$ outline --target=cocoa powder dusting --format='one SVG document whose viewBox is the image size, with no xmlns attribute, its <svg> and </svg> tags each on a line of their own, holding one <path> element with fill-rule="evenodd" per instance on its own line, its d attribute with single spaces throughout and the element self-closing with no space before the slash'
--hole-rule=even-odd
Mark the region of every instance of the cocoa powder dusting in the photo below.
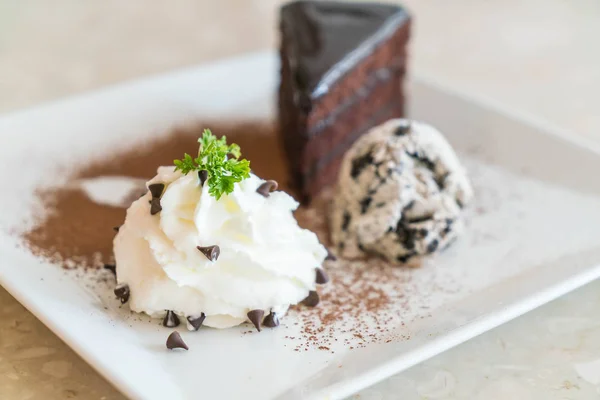
<svg viewBox="0 0 600 400">
<path fill-rule="evenodd" d="M 187 153 L 194 154 L 197 149 L 197 140 L 204 128 L 210 128 L 218 135 L 227 135 L 228 141 L 240 144 L 244 158 L 250 159 L 253 172 L 266 179 L 276 180 L 282 190 L 289 191 L 287 166 L 273 125 L 261 123 L 247 123 L 232 125 L 206 123 L 183 129 L 134 149 L 123 150 L 84 166 L 75 172 L 66 186 L 42 191 L 38 193 L 46 214 L 40 216 L 37 226 L 22 236 L 33 252 L 67 268 L 79 267 L 90 268 L 113 262 L 112 243 L 115 233 L 113 228 L 122 224 L 126 209 L 97 204 L 73 184 L 79 179 L 106 176 L 125 176 L 150 179 L 159 165 L 172 165 L 173 160 Z M 420 289 L 411 286 L 412 269 L 393 267 L 379 260 L 359 260 L 351 261 L 339 259 L 335 261 L 326 261 L 324 267 L 332 280 L 318 289 L 322 301 L 316 308 L 308 308 L 300 305 L 292 308 L 279 329 L 301 328 L 301 337 L 285 336 L 294 343 L 294 351 L 320 350 L 333 352 L 335 347 L 342 345 L 347 348 L 361 347 L 369 343 L 405 339 L 408 335 L 392 336 L 392 331 L 400 325 L 407 309 L 416 306 L 407 300 Z M 326 191 L 308 207 L 302 205 L 296 214 L 301 226 L 314 230 L 324 244 L 328 244 L 327 212 L 331 191 Z"/>
<path fill-rule="evenodd" d="M 161 165 L 172 165 L 174 159 L 182 157 L 185 152 L 195 154 L 198 146 L 197 139 L 201 136 L 203 128 L 209 128 L 220 135 L 226 135 L 229 141 L 239 143 L 244 152 L 244 157 L 250 159 L 253 171 L 276 180 L 285 188 L 287 172 L 283 168 L 284 163 L 270 125 L 249 122 L 235 125 L 207 123 L 184 129 L 175 130 L 172 134 L 143 144 L 136 148 L 116 152 L 108 157 L 101 158 L 81 167 L 73 173 L 68 184 L 63 187 L 42 190 L 37 192 L 46 214 L 39 216 L 39 223 L 30 231 L 23 234 L 24 239 L 34 253 L 68 268 L 79 267 L 90 268 L 113 262 L 112 243 L 115 233 L 113 228 L 121 225 L 125 217 L 125 208 L 114 207 L 98 204 L 89 199 L 83 191 L 72 185 L 80 179 L 104 176 L 122 176 L 149 179 L 155 175 L 157 167 Z M 132 200 L 138 197 L 143 193 L 132 193 Z"/>
<path fill-rule="evenodd" d="M 24 235 L 26 242 L 35 254 L 60 264 L 67 269 L 79 266 L 87 268 L 96 267 L 112 262 L 112 239 L 115 233 L 113 227 L 121 224 L 125 216 L 125 209 L 100 205 L 90 200 L 85 193 L 78 189 L 63 188 L 43 191 L 39 194 L 47 213 L 39 224 Z"/>
</svg>

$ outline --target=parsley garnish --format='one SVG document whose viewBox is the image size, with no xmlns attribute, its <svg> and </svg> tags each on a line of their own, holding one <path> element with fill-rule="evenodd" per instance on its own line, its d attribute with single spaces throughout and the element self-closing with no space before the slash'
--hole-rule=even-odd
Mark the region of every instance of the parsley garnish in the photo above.
<svg viewBox="0 0 600 400">
<path fill-rule="evenodd" d="M 231 193 L 234 189 L 234 184 L 248 178 L 250 173 L 250 163 L 247 159 L 239 160 L 241 154 L 240 147 L 236 144 L 227 145 L 225 135 L 218 140 L 209 129 L 205 129 L 202 137 L 198 139 L 200 145 L 198 157 L 194 159 L 187 152 L 182 160 L 174 160 L 175 170 L 179 170 L 185 175 L 193 171 L 207 170 L 208 174 L 209 193 L 218 200 L 222 195 Z"/>
</svg>

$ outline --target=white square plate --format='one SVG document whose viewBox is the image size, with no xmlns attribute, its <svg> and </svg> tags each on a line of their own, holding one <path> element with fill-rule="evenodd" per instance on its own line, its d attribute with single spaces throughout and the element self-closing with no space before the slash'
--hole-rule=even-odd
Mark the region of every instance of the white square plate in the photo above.
<svg viewBox="0 0 600 400">
<path fill-rule="evenodd" d="M 19 239 L 9 233 L 25 221 L 31 221 L 35 187 L 60 178 L 56 166 L 84 162 L 89 157 L 105 153 L 115 146 L 126 149 L 152 136 L 164 135 L 172 126 L 210 116 L 210 120 L 253 117 L 272 118 L 272 101 L 277 82 L 277 61 L 273 54 L 265 52 L 114 87 L 6 116 L 0 119 L 0 181 L 4 190 L 0 199 L 0 283 L 95 368 L 129 397 L 143 399 L 340 399 L 524 313 L 600 276 L 600 178 L 600 152 L 569 140 L 556 131 L 444 89 L 419 78 L 410 83 L 411 117 L 432 123 L 445 133 L 462 157 L 473 178 L 478 197 L 472 210 L 487 210 L 483 213 L 471 212 L 467 234 L 431 265 L 408 272 L 418 290 L 408 293 L 410 302 L 420 305 L 403 315 L 407 323 L 397 331 L 407 333 L 411 340 L 369 345 L 359 351 L 338 347 L 334 353 L 321 351 L 295 352 L 283 339 L 291 330 L 270 330 L 257 335 L 240 335 L 240 328 L 221 331 L 207 329 L 185 336 L 191 351 L 172 353 L 163 348 L 168 330 L 130 316 L 126 307 L 120 309 L 109 288 L 89 289 L 82 281 L 17 246 Z M 453 290 L 437 294 L 435 287 L 453 283 Z"/>
</svg>

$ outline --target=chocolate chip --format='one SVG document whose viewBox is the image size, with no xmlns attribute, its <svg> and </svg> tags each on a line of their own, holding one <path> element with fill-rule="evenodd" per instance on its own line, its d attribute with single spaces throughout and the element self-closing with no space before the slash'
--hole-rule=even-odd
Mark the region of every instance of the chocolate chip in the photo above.
<svg viewBox="0 0 600 400">
<path fill-rule="evenodd" d="M 273 180 L 268 180 L 260 185 L 255 191 L 265 197 L 269 197 L 269 193 L 273 191 L 277 190 L 278 186 L 277 182 Z"/>
<path fill-rule="evenodd" d="M 199 177 L 200 186 L 202 187 L 208 178 L 208 171 L 206 170 L 201 170 L 199 171 L 198 172 L 198 179 Z"/>
<path fill-rule="evenodd" d="M 361 210 L 361 214 L 365 214 L 368 209 L 368 208 L 372 201 L 372 197 L 368 196 L 361 200 L 360 202 Z"/>
<path fill-rule="evenodd" d="M 403 136 L 411 132 L 411 123 L 409 122 L 406 123 L 402 123 L 402 125 L 398 126 L 394 132 L 394 135 L 397 136 Z"/>
<path fill-rule="evenodd" d="M 153 197 L 150 203 L 151 204 L 150 211 L 151 215 L 155 215 L 161 211 L 162 211 L 162 207 L 160 203 L 160 198 L 154 197 Z"/>
<path fill-rule="evenodd" d="M 180 325 L 180 321 L 178 316 L 172 311 L 171 310 L 167 310 L 167 312 L 162 322 L 163 326 L 171 328 L 176 327 Z"/>
<path fill-rule="evenodd" d="M 264 319 L 262 323 L 263 326 L 267 327 L 272 328 L 276 327 L 280 325 L 280 322 L 278 317 L 277 314 L 272 311 L 264 318 Z"/>
<path fill-rule="evenodd" d="M 404 208 L 404 210 L 408 210 L 412 208 L 415 204 L 415 200 L 411 200 Z"/>
<path fill-rule="evenodd" d="M 128 285 L 126 284 L 118 284 L 114 290 L 114 294 L 119 298 L 122 304 L 126 303 L 129 299 L 130 295 L 130 289 Z"/>
<path fill-rule="evenodd" d="M 424 155 L 420 153 L 419 154 L 419 151 L 412 152 L 408 152 L 407 150 L 406 154 L 415 160 L 419 162 L 425 166 L 428 170 L 435 171 L 435 163 Z"/>
<path fill-rule="evenodd" d="M 373 158 L 370 151 L 363 155 L 353 160 L 352 161 L 351 175 L 355 180 L 361 172 L 369 165 L 373 163 Z"/>
<path fill-rule="evenodd" d="M 193 317 L 189 316 L 186 318 L 189 323 L 193 328 L 194 331 L 197 331 L 202 325 L 206 317 L 204 313 L 200 313 L 202 314 L 198 317 Z"/>
<path fill-rule="evenodd" d="M 407 222 L 410 223 L 421 223 L 429 220 L 433 218 L 433 216 L 431 215 L 423 215 L 421 216 L 417 216 L 409 218 L 407 218 Z"/>
<path fill-rule="evenodd" d="M 114 229 L 113 230 L 118 233 L 121 226 L 116 226 L 112 228 Z"/>
<path fill-rule="evenodd" d="M 186 350 L 190 350 L 189 349 L 187 345 L 183 340 L 181 336 L 178 331 L 173 331 L 168 337 L 166 342 L 166 346 L 168 349 L 172 349 L 181 348 Z"/>
<path fill-rule="evenodd" d="M 429 232 L 428 230 L 424 228 L 420 228 L 415 230 L 415 236 L 420 239 L 427 237 L 427 236 Z"/>
<path fill-rule="evenodd" d="M 406 224 L 404 220 L 401 219 L 398 223 L 395 230 L 397 236 L 399 241 L 403 244 L 406 249 L 411 250 L 415 248 L 416 230 L 411 228 Z"/>
<path fill-rule="evenodd" d="M 452 231 L 452 227 L 454 222 L 452 219 L 446 219 L 446 227 L 443 229 L 442 234 L 444 236 L 448 234 Z"/>
<path fill-rule="evenodd" d="M 329 277 L 325 270 L 321 268 L 316 268 L 316 278 L 315 282 L 318 284 L 324 284 L 328 282 L 329 282 Z"/>
<path fill-rule="evenodd" d="M 431 241 L 427 247 L 427 251 L 428 253 L 432 253 L 436 251 L 439 245 L 439 243 L 438 239 L 434 239 L 432 242 Z"/>
<path fill-rule="evenodd" d="M 447 173 L 440 175 L 436 175 L 434 178 L 434 182 L 435 180 L 436 184 L 440 190 L 443 190 L 445 186 L 445 182 L 447 178 L 449 175 L 449 173 Z"/>
<path fill-rule="evenodd" d="M 350 223 L 351 219 L 351 214 L 346 211 L 344 211 L 342 225 L 341 224 L 341 229 L 344 231 L 346 231 Z"/>
<path fill-rule="evenodd" d="M 148 188 L 153 198 L 160 198 L 164 190 L 165 186 L 163 183 L 156 183 L 148 186 Z"/>
<path fill-rule="evenodd" d="M 116 276 L 116 265 L 112 264 L 104 264 L 104 269 L 109 270 L 112 274 Z"/>
<path fill-rule="evenodd" d="M 314 307 L 318 305 L 320 300 L 318 293 L 315 291 L 310 291 L 309 294 L 301 303 L 306 306 L 310 307 Z"/>
<path fill-rule="evenodd" d="M 332 261 L 336 261 L 337 259 L 337 258 L 329 249 L 325 249 L 327 250 L 327 255 L 325 259 L 325 260 Z"/>
<path fill-rule="evenodd" d="M 213 262 L 217 260 L 220 254 L 220 249 L 218 245 L 215 245 L 211 246 L 204 247 L 200 246 L 197 246 L 197 249 L 205 255 L 209 260 Z"/>
<path fill-rule="evenodd" d="M 410 254 L 398 255 L 395 259 L 401 263 L 406 263 L 416 254 L 414 253 L 408 253 Z"/>
<path fill-rule="evenodd" d="M 260 333 L 261 330 L 260 325 L 264 315 L 264 311 L 263 310 L 255 309 L 257 310 L 252 310 L 247 313 L 248 318 L 253 324 Z"/>
<path fill-rule="evenodd" d="M 381 208 L 385 206 L 385 202 L 380 202 L 376 204 L 375 207 L 377 208 Z"/>
<path fill-rule="evenodd" d="M 313 105 L 309 95 L 303 92 L 296 92 L 294 98 L 295 102 L 299 108 L 305 114 L 309 114 L 313 107 Z M 298 77 L 302 75 L 300 71 L 295 74 L 297 82 L 307 82 L 308 78 L 306 77 Z M 304 83 L 299 83 L 299 87 L 303 87 L 307 85 Z"/>
</svg>

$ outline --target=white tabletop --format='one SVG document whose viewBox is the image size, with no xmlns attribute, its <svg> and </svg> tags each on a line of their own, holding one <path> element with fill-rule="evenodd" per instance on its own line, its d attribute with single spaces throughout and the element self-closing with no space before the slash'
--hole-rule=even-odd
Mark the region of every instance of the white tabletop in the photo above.
<svg viewBox="0 0 600 400">
<path fill-rule="evenodd" d="M 147 74 L 276 45 L 276 9 L 281 0 L 224 0 L 217 2 L 186 0 L 160 5 L 142 0 L 54 1 L 32 0 L 22 1 L 0 0 L 0 113 L 48 100 Z M 587 138 L 600 141 L 600 16 L 600 3 L 596 0 L 547 0 L 441 1 L 406 0 L 416 18 L 411 55 L 413 70 L 436 78 L 446 85 L 490 98 L 541 117 Z M 355 399 L 571 399 L 600 398 L 600 283 L 594 283 L 358 394 Z M 0 289 L 0 398 L 48 400 L 70 398 L 111 400 L 124 398 L 2 289 Z"/>
</svg>

